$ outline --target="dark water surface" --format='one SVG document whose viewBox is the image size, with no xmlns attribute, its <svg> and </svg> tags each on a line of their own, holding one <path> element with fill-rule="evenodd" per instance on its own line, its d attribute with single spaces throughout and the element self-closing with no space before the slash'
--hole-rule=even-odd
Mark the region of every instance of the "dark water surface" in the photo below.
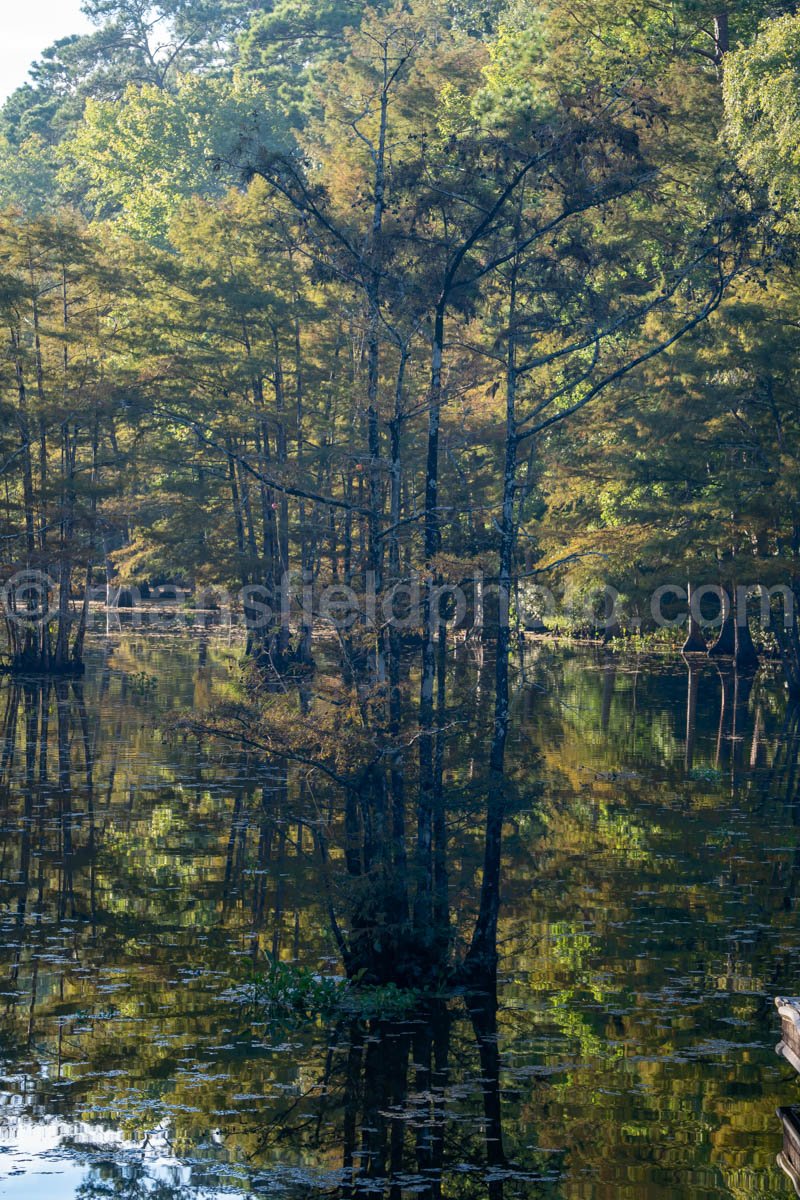
<svg viewBox="0 0 800 1200">
<path fill-rule="evenodd" d="M 246 980 L 267 952 L 335 976 L 340 971 L 312 832 L 320 816 L 313 778 L 297 781 L 239 751 L 172 730 L 175 713 L 201 710 L 235 693 L 239 645 L 226 639 L 130 632 L 94 644 L 86 680 L 47 689 L 0 684 L 0 929 L 0 1195 L 28 1200 L 351 1195 L 657 1200 L 668 1197 L 789 1197 L 793 1190 L 774 1162 L 783 1142 L 775 1106 L 800 1101 L 798 1079 L 778 1056 L 774 994 L 800 992 L 798 733 L 770 676 L 749 687 L 707 663 L 691 682 L 684 662 L 538 646 L 518 694 L 508 760 L 519 800 L 507 824 L 498 1037 L 483 1038 L 458 997 L 406 1018 L 276 1023 L 250 1004 Z M 469 807 L 486 749 L 455 731 L 446 754 L 451 817 L 451 898 L 458 937 L 472 919 L 481 859 Z M 453 685 L 481 705 L 491 699 L 480 666 L 465 652 Z M 499 1132 L 487 1126 L 486 1095 L 498 1097 L 505 1158 L 495 1152 Z"/>
</svg>

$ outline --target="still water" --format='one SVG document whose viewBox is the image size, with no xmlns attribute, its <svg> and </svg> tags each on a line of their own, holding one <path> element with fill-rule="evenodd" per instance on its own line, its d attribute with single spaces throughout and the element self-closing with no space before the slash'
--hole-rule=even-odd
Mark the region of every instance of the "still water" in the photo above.
<svg viewBox="0 0 800 1200">
<path fill-rule="evenodd" d="M 94 642 L 85 681 L 48 687 L 0 685 L 0 1195 L 28 1200 L 97 1200 L 114 1197 L 190 1200 L 245 1196 L 540 1197 L 586 1200 L 790 1196 L 793 1190 L 774 1162 L 783 1140 L 775 1106 L 800 1102 L 800 1083 L 774 1049 L 778 1034 L 773 995 L 800 992 L 800 733 L 768 673 L 751 687 L 706 663 L 689 677 L 684 661 L 539 646 L 532 651 L 516 696 L 509 770 L 517 795 L 506 829 L 498 1018 L 489 1033 L 457 995 L 390 1020 L 362 1015 L 281 1023 L 252 1004 L 247 980 L 267 954 L 334 976 L 341 973 L 319 866 L 313 829 L 320 817 L 313 779 L 295 780 L 247 752 L 175 729 L 176 715 L 207 710 L 235 695 L 240 645 L 225 637 L 125 632 Z M 472 917 L 481 858 L 472 809 L 486 758 L 481 738 L 454 719 L 446 763 L 451 849 L 451 899 L 457 933 Z M 453 666 L 455 703 L 486 705 L 488 677 L 471 650 Z"/>
</svg>

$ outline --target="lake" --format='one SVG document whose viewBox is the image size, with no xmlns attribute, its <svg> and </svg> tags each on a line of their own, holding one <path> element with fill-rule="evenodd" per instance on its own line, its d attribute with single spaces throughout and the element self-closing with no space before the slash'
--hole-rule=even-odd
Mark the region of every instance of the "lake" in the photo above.
<svg viewBox="0 0 800 1200">
<path fill-rule="evenodd" d="M 793 1189 L 776 1164 L 783 1138 L 775 1107 L 800 1100 L 799 1079 L 774 1049 L 780 1033 L 772 998 L 800 991 L 800 792 L 800 729 L 770 671 L 748 682 L 704 661 L 689 674 L 685 660 L 541 643 L 530 648 L 516 687 L 507 771 L 515 794 L 505 825 L 497 1016 L 450 992 L 392 1012 L 277 1017 L 254 1000 L 253 980 L 270 960 L 299 966 L 335 983 L 343 972 L 329 915 L 342 910 L 335 850 L 330 877 L 321 864 L 319 831 L 337 819 L 313 771 L 288 770 L 256 750 L 189 730 L 178 718 L 214 710 L 237 696 L 242 648 L 236 632 L 121 631 L 92 640 L 85 679 L 49 685 L 0 682 L 0 916 L 2 935 L 0 1050 L 0 1195 L 28 1200 L 152 1197 L 156 1200 L 245 1196 L 548 1197 L 576 1200 L 664 1200 L 668 1197 L 788 1197 Z M 454 945 L 462 945 L 474 916 L 481 863 L 479 828 L 486 759 L 485 721 L 474 716 L 491 704 L 491 673 L 480 648 L 461 646 L 451 656 L 452 699 L 444 748 L 450 909 Z"/>
</svg>

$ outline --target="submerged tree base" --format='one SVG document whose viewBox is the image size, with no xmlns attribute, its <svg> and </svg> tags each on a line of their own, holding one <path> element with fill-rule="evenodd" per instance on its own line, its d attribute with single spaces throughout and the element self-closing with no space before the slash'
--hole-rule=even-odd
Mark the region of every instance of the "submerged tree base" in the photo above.
<svg viewBox="0 0 800 1200">
<path fill-rule="evenodd" d="M 81 661 L 70 660 L 65 663 L 55 663 L 50 660 L 42 659 L 38 654 L 30 655 L 24 654 L 14 656 L 7 662 L 0 665 L 0 673 L 15 676 L 50 678 L 81 678 L 85 673 L 85 664 Z"/>
<path fill-rule="evenodd" d="M 690 628 L 689 634 L 681 647 L 681 654 L 706 654 L 709 652 L 706 641 L 699 626 L 692 620 Z"/>
</svg>

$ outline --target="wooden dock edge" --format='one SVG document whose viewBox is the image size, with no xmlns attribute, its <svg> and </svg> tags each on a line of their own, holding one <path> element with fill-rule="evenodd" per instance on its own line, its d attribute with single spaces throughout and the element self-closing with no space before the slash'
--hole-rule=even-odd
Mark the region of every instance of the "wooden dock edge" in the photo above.
<svg viewBox="0 0 800 1200">
<path fill-rule="evenodd" d="M 780 1041 L 775 1048 L 775 1052 L 786 1060 L 794 1069 L 800 1075 L 800 1057 L 784 1041 Z"/>
<path fill-rule="evenodd" d="M 792 1166 L 782 1151 L 777 1156 L 776 1160 L 777 1164 L 784 1173 L 789 1179 L 793 1185 L 797 1196 L 800 1197 L 800 1174 Z"/>
</svg>

